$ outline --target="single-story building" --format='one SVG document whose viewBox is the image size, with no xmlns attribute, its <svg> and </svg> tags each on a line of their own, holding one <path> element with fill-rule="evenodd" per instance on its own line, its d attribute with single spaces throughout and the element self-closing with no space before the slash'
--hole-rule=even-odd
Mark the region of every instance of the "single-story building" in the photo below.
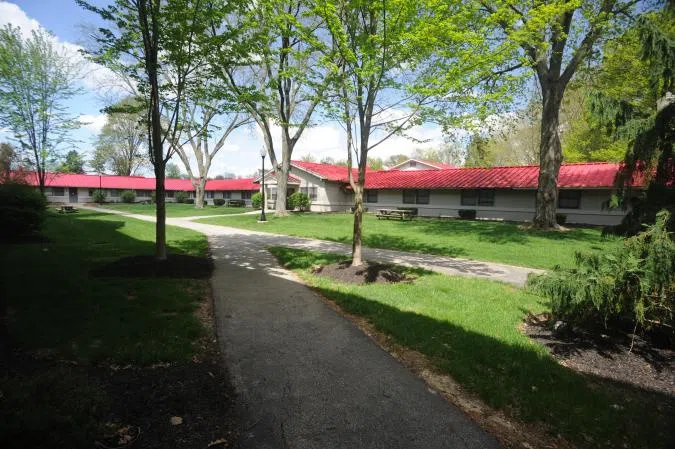
<svg viewBox="0 0 675 449">
<path fill-rule="evenodd" d="M 475 210 L 477 218 L 530 221 L 534 214 L 539 166 L 521 166 L 478 168 L 429 168 L 419 169 L 418 161 L 411 167 L 409 161 L 400 165 L 403 169 L 392 168 L 388 170 L 368 171 L 366 178 L 365 204 L 371 212 L 379 208 L 415 207 L 420 216 L 435 217 L 457 217 L 460 210 Z M 608 203 L 615 190 L 615 178 L 620 167 L 618 163 L 580 163 L 562 165 L 558 180 L 559 192 L 558 213 L 567 215 L 567 223 L 602 225 L 619 224 L 626 212 L 619 209 L 608 209 Z M 293 160 L 288 182 L 288 194 L 298 191 L 307 193 L 312 201 L 311 211 L 323 212 L 349 210 L 354 204 L 346 167 Z M 277 192 L 276 181 L 272 172 L 265 174 L 268 207 L 273 208 Z"/>
<path fill-rule="evenodd" d="M 120 202 L 122 192 L 126 190 L 134 191 L 136 195 L 136 201 L 150 201 L 152 193 L 155 189 L 155 178 L 136 176 L 124 176 L 48 173 L 46 177 L 46 196 L 48 201 L 54 203 L 84 203 L 93 202 L 94 191 L 100 190 L 104 192 L 107 202 Z M 249 206 L 252 194 L 260 190 L 259 186 L 253 183 L 253 178 L 244 178 L 240 179 L 210 180 L 206 183 L 205 198 L 211 202 L 214 198 L 235 199 L 243 199 Z M 194 188 L 189 179 L 165 179 L 166 201 L 173 202 L 176 191 L 186 191 L 190 197 L 194 197 Z M 35 186 L 39 185 L 37 176 L 32 173 L 27 175 L 25 180 Z"/>
</svg>

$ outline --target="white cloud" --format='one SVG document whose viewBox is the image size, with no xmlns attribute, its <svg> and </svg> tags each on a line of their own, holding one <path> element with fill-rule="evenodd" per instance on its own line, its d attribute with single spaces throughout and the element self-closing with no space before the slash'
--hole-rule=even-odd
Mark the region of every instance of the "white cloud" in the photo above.
<svg viewBox="0 0 675 449">
<path fill-rule="evenodd" d="M 107 122 L 107 118 L 105 114 L 92 115 L 88 114 L 83 114 L 78 117 L 78 120 L 83 123 L 83 127 L 92 132 L 98 134 L 106 123 Z"/>
<path fill-rule="evenodd" d="M 105 67 L 86 60 L 80 52 L 84 47 L 68 42 L 63 41 L 57 37 L 52 35 L 53 41 L 60 52 L 69 58 L 75 63 L 81 66 L 81 78 L 82 82 L 87 89 L 97 92 L 103 90 L 108 92 L 113 91 L 125 91 L 126 87 L 113 72 Z M 0 1 L 0 26 L 7 24 L 19 27 L 23 36 L 27 38 L 30 37 L 32 31 L 36 31 L 39 29 L 46 31 L 37 20 L 30 18 L 26 14 L 18 5 L 8 2 Z"/>
</svg>

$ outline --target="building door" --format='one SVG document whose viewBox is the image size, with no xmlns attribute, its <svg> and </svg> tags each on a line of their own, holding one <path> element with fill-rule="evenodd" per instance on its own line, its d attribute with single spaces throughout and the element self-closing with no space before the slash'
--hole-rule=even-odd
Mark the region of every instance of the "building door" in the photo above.
<svg viewBox="0 0 675 449">
<path fill-rule="evenodd" d="M 77 203 L 78 201 L 78 189 L 76 188 L 69 188 L 69 202 L 72 203 Z"/>
</svg>

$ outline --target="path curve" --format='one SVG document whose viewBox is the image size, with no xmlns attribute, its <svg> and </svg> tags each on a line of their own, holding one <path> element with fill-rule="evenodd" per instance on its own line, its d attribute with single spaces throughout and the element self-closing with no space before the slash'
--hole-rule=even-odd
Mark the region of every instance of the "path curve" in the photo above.
<svg viewBox="0 0 675 449">
<path fill-rule="evenodd" d="M 246 231 L 193 222 L 183 219 L 168 219 L 168 224 L 186 227 L 207 234 L 215 266 L 212 282 L 218 339 L 238 394 L 243 425 L 240 446 L 244 448 L 389 449 L 499 449 L 501 445 L 460 410 L 450 404 L 381 348 L 354 324 L 344 318 L 318 298 L 317 294 L 301 283 L 294 274 L 281 268 L 266 248 L 275 240 Z M 152 217 L 131 215 L 142 220 L 153 221 Z"/>
</svg>

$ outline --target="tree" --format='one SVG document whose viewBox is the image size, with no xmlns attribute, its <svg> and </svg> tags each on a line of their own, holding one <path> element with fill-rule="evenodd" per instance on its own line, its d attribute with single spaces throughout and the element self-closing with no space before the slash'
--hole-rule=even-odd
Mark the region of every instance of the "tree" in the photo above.
<svg viewBox="0 0 675 449">
<path fill-rule="evenodd" d="M 70 150 L 67 154 L 64 161 L 63 161 L 56 170 L 61 173 L 66 173 L 83 174 L 85 173 L 84 169 L 85 161 L 83 157 L 75 150 Z"/>
<path fill-rule="evenodd" d="M 111 107 L 114 112 L 106 114 L 106 122 L 99 134 L 93 159 L 89 163 L 99 174 L 108 171 L 120 176 L 131 176 L 140 168 L 149 163 L 145 145 L 147 138 L 147 130 L 143 124 L 143 116 L 137 110 L 144 105 L 130 97 Z"/>
<path fill-rule="evenodd" d="M 462 158 L 463 154 L 462 150 L 459 146 L 448 140 L 435 148 L 421 148 L 415 149 L 411 157 L 413 159 L 425 161 L 434 162 L 450 165 L 459 166 L 462 162 Z"/>
<path fill-rule="evenodd" d="M 42 30 L 33 31 L 28 39 L 23 37 L 19 28 L 7 24 L 0 32 L 0 126 L 8 128 L 21 151 L 29 153 L 29 161 L 38 178 L 40 191 L 44 194 L 47 172 L 57 160 L 61 144 L 67 141 L 69 132 L 80 124 L 66 109 L 65 104 L 80 91 L 75 85 L 79 75 L 79 67 L 56 46 L 52 37 Z"/>
<path fill-rule="evenodd" d="M 621 173 L 616 181 L 625 206 L 631 200 L 634 194 L 632 187 L 636 176 L 643 177 L 648 185 L 643 199 L 637 197 L 619 231 L 633 235 L 642 230 L 644 223 L 654 223 L 661 209 L 667 209 L 672 213 L 675 209 L 675 163 L 673 155 L 673 144 L 675 137 L 675 44 L 672 37 L 675 32 L 675 6 L 671 3 L 658 13 L 643 13 L 623 37 L 638 37 L 633 53 L 624 49 L 618 53 L 608 53 L 606 58 L 617 57 L 614 64 L 603 63 L 602 76 L 612 76 L 621 66 L 625 67 L 636 59 L 641 60 L 645 68 L 646 86 L 638 90 L 626 78 L 626 85 L 616 91 L 597 90 L 593 96 L 592 110 L 595 118 L 604 125 L 609 134 L 629 141 Z M 626 91 L 635 93 L 627 96 Z M 671 219 L 670 228 L 675 226 Z"/>
<path fill-rule="evenodd" d="M 13 173 L 18 167 L 18 156 L 13 146 L 8 143 L 4 142 L 0 144 L 0 184 L 3 184 L 13 179 Z"/>
<path fill-rule="evenodd" d="M 216 52 L 220 65 L 217 75 L 221 76 L 260 129 L 271 164 L 275 171 L 278 193 L 275 208 L 277 217 L 287 216 L 286 203 L 288 177 L 292 155 L 298 141 L 311 122 L 312 115 L 322 99 L 329 79 L 318 63 L 326 48 L 321 39 L 321 26 L 320 17 L 310 14 L 311 0 L 261 0 L 254 3 L 247 13 L 241 16 L 238 25 L 250 39 L 245 43 L 250 55 L 246 60 L 234 61 L 230 58 L 223 58 L 221 52 Z M 281 148 L 280 161 L 274 146 L 273 127 L 279 127 Z"/>
<path fill-rule="evenodd" d="M 100 28 L 94 37 L 96 47 L 89 53 L 93 60 L 114 69 L 117 73 L 121 73 L 137 86 L 138 97 L 144 106 L 144 119 L 148 134 L 149 157 L 155 172 L 156 214 L 156 243 L 155 256 L 158 261 L 166 260 L 166 222 L 165 187 L 166 165 L 173 154 L 174 147 L 169 145 L 165 151 L 165 141 L 176 142 L 180 135 L 179 121 L 185 97 L 190 91 L 201 88 L 203 71 L 198 69 L 217 53 L 212 29 L 222 29 L 222 19 L 229 11 L 227 0 L 198 1 L 194 2 L 183 0 L 115 0 L 110 6 L 98 7 L 84 0 L 75 0 L 79 5 L 96 14 L 109 24 L 109 28 Z"/>
<path fill-rule="evenodd" d="M 383 165 L 388 168 L 390 168 L 398 165 L 410 159 L 409 157 L 403 154 L 396 154 L 398 155 L 393 155 L 389 157 L 383 161 Z"/>
<path fill-rule="evenodd" d="M 556 215 L 558 190 L 557 181 L 562 159 L 562 150 L 559 133 L 560 111 L 565 90 L 581 63 L 591 55 L 595 45 L 604 37 L 609 36 L 615 27 L 631 13 L 635 0 L 604 0 L 600 1 L 582 0 L 559 1 L 554 3 L 504 0 L 494 1 L 479 0 L 487 21 L 494 25 L 496 33 L 507 44 L 502 48 L 510 50 L 514 61 L 513 70 L 528 67 L 534 71 L 542 96 L 542 108 L 540 134 L 539 163 L 540 168 L 535 213 L 532 224 L 538 228 L 557 228 Z"/>
<path fill-rule="evenodd" d="M 177 164 L 173 163 L 168 163 L 166 166 L 166 174 L 167 178 L 174 179 L 179 179 L 183 177 L 184 176 L 180 169 L 180 168 Z"/>
<path fill-rule="evenodd" d="M 308 153 L 302 156 L 301 156 L 300 160 L 306 162 L 317 162 L 317 158 L 312 153 Z"/>
<path fill-rule="evenodd" d="M 467 151 L 465 159 L 465 167 L 484 167 L 492 165 L 492 158 L 488 148 L 489 138 L 479 133 L 474 133 L 471 137 L 467 146 Z"/>
<path fill-rule="evenodd" d="M 368 165 L 371 170 L 382 170 L 384 167 L 383 159 L 371 157 L 369 158 L 368 159 Z"/>
</svg>

